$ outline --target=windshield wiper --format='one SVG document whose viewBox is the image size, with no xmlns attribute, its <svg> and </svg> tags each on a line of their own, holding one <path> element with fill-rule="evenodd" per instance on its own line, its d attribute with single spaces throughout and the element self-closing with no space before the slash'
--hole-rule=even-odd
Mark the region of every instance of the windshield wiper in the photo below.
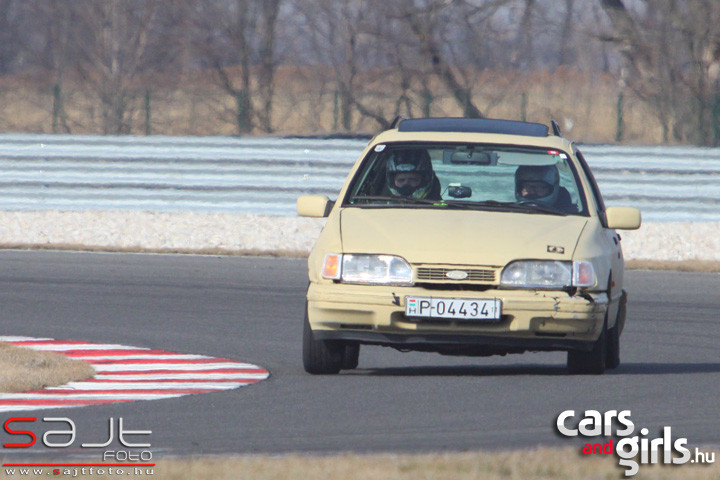
<svg viewBox="0 0 720 480">
<path fill-rule="evenodd" d="M 508 204 L 513 206 L 519 210 L 523 210 L 532 213 L 543 213 L 555 215 L 566 216 L 569 214 L 567 213 L 552 207 L 536 202 L 514 202 Z"/>
<path fill-rule="evenodd" d="M 480 201 L 456 200 L 447 199 L 442 201 L 446 205 L 454 207 L 475 208 L 503 208 L 507 206 L 507 202 L 501 202 L 492 200 Z"/>
<path fill-rule="evenodd" d="M 519 211 L 531 213 L 542 213 L 566 216 L 566 213 L 538 203 L 528 203 L 504 202 L 492 200 L 480 201 L 446 200 L 442 202 L 452 207 L 459 207 L 473 209 L 488 209 L 504 211 Z"/>
<path fill-rule="evenodd" d="M 396 202 L 394 205 L 403 204 L 424 204 L 431 205 L 440 204 L 441 200 L 433 200 L 399 196 L 389 196 L 367 195 L 353 196 L 350 201 L 353 205 L 357 205 L 356 200 L 362 200 Z"/>
<path fill-rule="evenodd" d="M 446 199 L 441 201 L 441 203 L 450 207 L 459 207 L 469 209 L 476 209 L 481 210 L 488 209 L 493 210 L 507 211 L 518 210 L 518 205 L 513 202 L 503 202 L 492 200 L 480 201 L 458 200 Z"/>
<path fill-rule="evenodd" d="M 481 210 L 486 209 L 504 211 L 518 211 L 530 213 L 538 213 L 567 216 L 568 213 L 534 202 L 521 203 L 515 202 L 503 202 L 494 200 L 476 201 L 444 199 L 440 200 L 421 199 L 412 197 L 394 196 L 360 195 L 351 198 L 350 202 L 354 205 L 360 205 L 355 201 L 362 200 L 389 202 L 393 202 L 392 205 L 430 205 L 469 209 L 476 209 Z M 380 205 L 382 204 L 368 204 L 366 205 Z"/>
</svg>

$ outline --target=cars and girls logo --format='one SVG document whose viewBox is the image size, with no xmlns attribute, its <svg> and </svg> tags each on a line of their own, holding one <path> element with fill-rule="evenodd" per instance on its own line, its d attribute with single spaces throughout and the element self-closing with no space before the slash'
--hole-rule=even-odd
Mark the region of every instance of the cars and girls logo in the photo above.
<svg viewBox="0 0 720 480">
<path fill-rule="evenodd" d="M 574 410 L 565 410 L 556 418 L 556 429 L 562 435 L 568 437 L 584 437 L 590 438 L 603 437 L 603 442 L 591 441 L 584 444 L 581 452 L 586 455 L 617 455 L 620 466 L 625 468 L 624 476 L 633 476 L 638 473 L 640 465 L 653 464 L 683 465 L 689 462 L 695 464 L 710 464 L 715 462 L 715 452 L 702 452 L 696 447 L 694 453 L 687 447 L 687 438 L 673 438 L 671 426 L 664 426 L 659 437 L 649 438 L 649 428 L 637 429 L 631 418 L 631 410 L 601 412 L 594 410 L 587 410 L 579 417 Z"/>
<path fill-rule="evenodd" d="M 3 444 L 3 448 L 9 450 L 22 451 L 38 444 L 47 448 L 58 449 L 78 446 L 83 449 L 100 449 L 100 463 L 3 463 L 5 475 L 53 475 L 77 477 L 79 475 L 122 475 L 149 476 L 154 474 L 155 463 L 150 463 L 153 456 L 149 440 L 152 430 L 130 429 L 122 417 L 115 419 L 111 417 L 107 422 L 108 434 L 98 442 L 78 441 L 78 430 L 74 421 L 67 417 L 10 417 L 3 422 L 4 433 L 10 435 L 10 439 Z M 108 449 L 114 442 L 119 443 L 120 449 Z"/>
</svg>

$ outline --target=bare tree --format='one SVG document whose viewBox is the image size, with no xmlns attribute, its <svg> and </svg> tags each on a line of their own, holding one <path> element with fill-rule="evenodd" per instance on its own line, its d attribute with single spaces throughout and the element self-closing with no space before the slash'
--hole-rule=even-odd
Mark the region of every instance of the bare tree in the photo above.
<svg viewBox="0 0 720 480">
<path fill-rule="evenodd" d="M 473 101 L 472 96 L 472 86 L 467 82 L 462 81 L 460 74 L 446 57 L 446 53 L 443 49 L 443 42 L 441 38 L 443 19 L 443 15 L 448 7 L 448 2 L 441 0 L 422 1 L 410 0 L 403 0 L 389 6 L 393 17 L 405 23 L 416 40 L 420 51 L 431 67 L 434 74 L 440 79 L 463 110 L 463 114 L 468 117 L 483 118 L 483 114 Z"/>
<path fill-rule="evenodd" d="M 73 11 L 68 5 L 56 0 L 52 0 L 45 5 L 48 20 L 46 51 L 47 58 L 54 73 L 53 100 L 53 118 L 52 131 L 55 133 L 62 130 L 66 133 L 70 133 L 69 117 L 65 108 L 65 80 L 69 70 L 74 69 L 77 65 L 73 54 L 78 52 L 78 45 L 73 43 Z"/>
<path fill-rule="evenodd" d="M 4 24 L 0 28 L 0 36 L 10 35 L 14 40 L 5 37 L 0 43 L 0 68 L 4 71 L 11 70 L 16 60 L 20 61 L 24 67 L 42 73 L 41 89 L 45 90 L 49 87 L 53 92 L 53 133 L 60 130 L 70 132 L 68 117 L 63 107 L 62 101 L 64 96 L 63 85 L 68 72 L 74 69 L 77 64 L 75 60 L 77 51 L 73 51 L 72 30 L 73 21 L 70 7 L 64 2 L 54 0 L 33 4 L 11 0 L 1 0 L 0 5 L 0 22 Z M 22 35 L 17 34 L 22 31 Z"/>
<path fill-rule="evenodd" d="M 530 48 L 532 17 L 535 0 L 524 0 L 523 26 L 513 29 L 501 20 L 497 21 L 496 14 L 516 3 L 512 0 L 458 0 L 450 2 L 443 0 L 400 0 L 387 6 L 390 16 L 406 26 L 413 39 L 419 53 L 426 63 L 429 72 L 437 78 L 462 110 L 464 116 L 483 118 L 485 113 L 474 100 L 474 89 L 482 87 L 478 82 L 478 72 L 492 66 L 502 67 L 511 64 L 511 52 L 516 52 L 516 58 L 530 58 L 532 49 Z M 524 33 L 523 28 L 529 29 Z"/>
<path fill-rule="evenodd" d="M 312 116 L 313 129 L 322 127 L 331 97 L 336 94 L 338 128 L 348 131 L 377 126 L 384 129 L 396 114 L 430 114 L 432 98 L 451 99 L 437 103 L 445 114 L 479 117 L 491 114 L 497 104 L 520 90 L 513 84 L 529 78 L 529 72 L 560 65 L 610 72 L 627 79 L 627 94 L 648 104 L 663 129 L 664 140 L 713 144 L 720 140 L 720 3 L 715 0 L 335 0 L 305 0 L 293 3 L 276 0 L 99 0 L 47 1 L 0 0 L 0 73 L 40 72 L 42 96 L 36 103 L 45 105 L 49 86 L 56 89 L 53 131 L 71 131 L 93 122 L 102 133 L 129 133 L 135 130 L 142 98 L 153 77 L 180 84 L 184 74 L 193 71 L 213 79 L 211 94 L 204 93 L 204 104 L 221 103 L 219 113 L 241 133 L 252 131 L 272 132 L 283 125 L 276 106 L 281 66 L 294 68 L 306 81 L 302 86 L 282 84 L 287 101 L 314 104 L 299 116 Z M 71 100 L 89 96 L 93 107 L 76 116 Z M 504 80 L 502 86 L 485 81 L 489 73 Z"/>
<path fill-rule="evenodd" d="M 343 130 L 350 131 L 353 127 L 353 113 L 357 106 L 358 80 L 361 59 L 359 49 L 362 35 L 363 21 L 368 12 L 367 3 L 350 0 L 312 0 L 295 6 L 296 12 L 302 20 L 302 34 L 306 35 L 314 62 L 321 68 L 330 67 L 336 84 L 340 125 Z"/>
<path fill-rule="evenodd" d="M 574 51 L 573 47 L 574 43 L 572 40 L 574 31 L 574 23 L 573 19 L 574 13 L 575 0 L 565 0 L 565 12 L 563 19 L 561 30 L 560 39 L 559 65 L 570 65 L 574 59 Z"/>
<path fill-rule="evenodd" d="M 532 66 L 534 57 L 533 52 L 533 25 L 532 25 L 534 9 L 536 5 L 535 0 L 525 0 L 523 12 L 517 31 L 517 38 L 515 44 L 515 50 L 513 54 L 513 62 L 515 66 L 528 69 Z"/>
<path fill-rule="evenodd" d="M 670 0 L 643 1 L 637 10 L 631 10 L 620 0 L 601 0 L 601 4 L 611 22 L 613 34 L 605 37 L 619 47 L 629 73 L 628 82 L 633 91 L 653 108 L 663 128 L 664 141 L 688 141 L 696 143 L 707 144 L 718 141 L 717 121 L 718 97 L 717 84 L 711 77 L 712 72 L 713 52 L 717 51 L 720 38 L 720 5 L 710 0 L 690 0 L 686 2 L 677 2 Z"/>
<path fill-rule="evenodd" d="M 262 108 L 258 110 L 258 120 L 263 130 L 269 133 L 273 131 L 272 122 L 272 109 L 275 87 L 275 71 L 277 66 L 276 51 L 277 26 L 280 8 L 280 0 L 262 0 L 261 5 L 258 53 L 259 57 L 258 88 L 259 96 L 262 103 Z"/>
<path fill-rule="evenodd" d="M 21 42 L 17 40 L 20 36 L 18 31 L 17 12 L 19 6 L 17 0 L 0 0 L 0 73 L 7 73 L 12 71 L 18 57 L 25 47 Z"/>
<path fill-rule="evenodd" d="M 200 3 L 189 1 L 186 5 L 186 9 L 191 10 L 194 16 L 194 25 L 204 36 L 203 41 L 196 45 L 196 52 L 214 69 L 219 85 L 235 99 L 237 129 L 239 134 L 249 132 L 256 126 L 267 132 L 272 132 L 272 110 L 275 85 L 275 73 L 277 65 L 276 50 L 277 28 L 282 0 L 214 0 Z M 257 82 L 253 82 L 255 68 Z M 237 71 L 239 66 L 239 80 Z"/>
<path fill-rule="evenodd" d="M 148 50 L 149 36 L 161 4 L 160 2 L 147 2 L 140 0 L 75 0 L 68 4 L 72 9 L 74 40 L 80 54 L 78 69 L 89 91 L 97 98 L 100 112 L 102 132 L 106 134 L 119 134 L 130 133 L 132 126 L 132 119 L 137 107 L 136 100 L 143 90 L 138 88 L 136 80 L 146 66 L 145 59 Z"/>
</svg>

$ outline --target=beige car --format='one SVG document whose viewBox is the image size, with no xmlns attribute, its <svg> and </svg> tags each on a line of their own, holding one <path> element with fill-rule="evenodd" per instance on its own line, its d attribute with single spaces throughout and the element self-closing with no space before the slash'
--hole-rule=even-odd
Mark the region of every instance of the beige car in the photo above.
<svg viewBox="0 0 720 480">
<path fill-rule="evenodd" d="M 642 218 L 637 208 L 605 207 L 599 188 L 583 156 L 571 142 L 561 137 L 558 126 L 490 119 L 405 119 L 373 138 L 352 169 L 335 203 L 323 196 L 299 197 L 296 208 L 300 216 L 327 217 L 326 224 L 308 259 L 309 281 L 303 343 L 303 361 L 307 373 L 331 374 L 358 366 L 360 345 L 381 345 L 403 350 L 436 352 L 447 355 L 483 356 L 531 351 L 566 351 L 569 372 L 599 374 L 620 364 L 619 341 L 624 326 L 627 296 L 623 286 L 624 261 L 618 229 L 638 229 Z"/>
</svg>

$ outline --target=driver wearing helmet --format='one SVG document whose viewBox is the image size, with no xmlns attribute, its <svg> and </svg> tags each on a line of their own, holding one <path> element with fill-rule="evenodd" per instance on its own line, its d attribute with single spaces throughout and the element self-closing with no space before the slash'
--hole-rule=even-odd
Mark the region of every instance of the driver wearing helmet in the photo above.
<svg viewBox="0 0 720 480">
<path fill-rule="evenodd" d="M 577 213 L 577 208 L 571 199 L 569 192 L 565 188 L 560 186 L 560 182 L 559 173 L 556 165 L 523 165 L 518 167 L 515 173 L 515 193 L 516 199 L 520 202 L 529 202 L 538 203 L 568 213 Z"/>
<path fill-rule="evenodd" d="M 433 170 L 430 157 L 426 149 L 407 149 L 396 151 L 388 160 L 386 166 L 387 187 L 393 195 L 421 199 L 429 199 L 433 200 L 440 199 L 440 184 Z"/>
</svg>

